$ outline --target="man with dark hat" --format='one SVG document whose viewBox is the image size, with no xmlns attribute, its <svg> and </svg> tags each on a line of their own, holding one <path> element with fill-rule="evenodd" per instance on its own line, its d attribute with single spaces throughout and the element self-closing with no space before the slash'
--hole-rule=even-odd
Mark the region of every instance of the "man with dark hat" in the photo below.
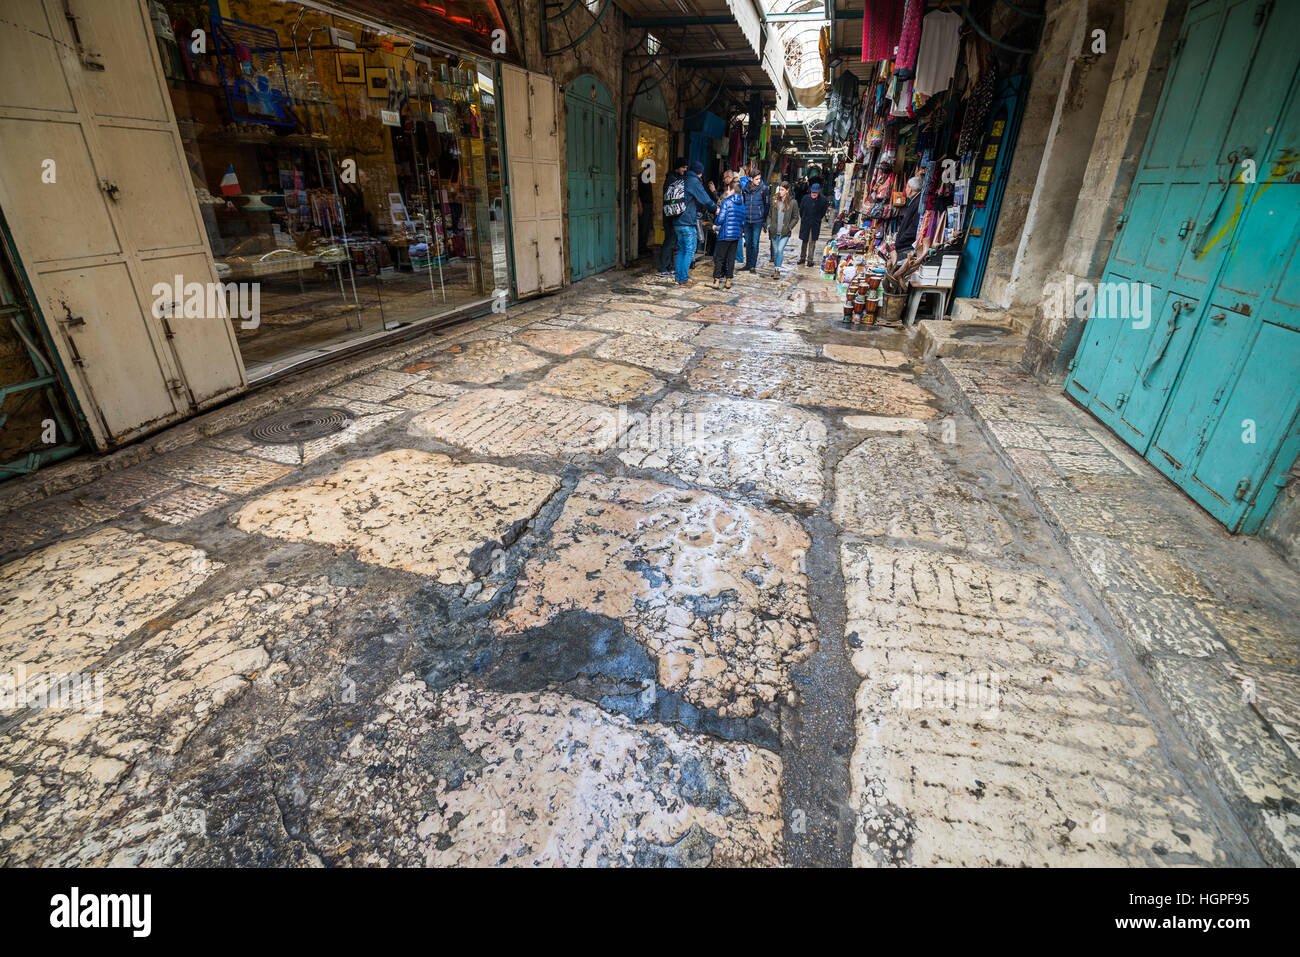
<svg viewBox="0 0 1300 957">
<path fill-rule="evenodd" d="M 678 245 L 675 272 L 675 279 L 680 285 L 691 286 L 696 284 L 689 277 L 689 269 L 693 262 L 698 241 L 697 226 L 700 208 L 706 209 L 711 217 L 717 211 L 717 205 L 709 196 L 700 180 L 704 168 L 702 163 L 697 161 L 691 163 L 684 178 L 684 211 L 676 217 L 674 225 Z"/>
<path fill-rule="evenodd" d="M 824 216 L 830 202 L 821 192 L 821 183 L 814 180 L 809 186 L 808 192 L 799 202 L 799 214 L 801 249 L 799 264 L 809 266 L 816 265 L 817 245 Z"/>
<path fill-rule="evenodd" d="M 672 275 L 678 243 L 674 223 L 685 207 L 684 176 L 688 167 L 688 161 L 683 157 L 678 157 L 675 162 L 672 170 L 663 187 L 663 205 L 662 209 L 664 232 L 665 237 L 659 253 L 658 268 L 659 276 Z"/>
</svg>

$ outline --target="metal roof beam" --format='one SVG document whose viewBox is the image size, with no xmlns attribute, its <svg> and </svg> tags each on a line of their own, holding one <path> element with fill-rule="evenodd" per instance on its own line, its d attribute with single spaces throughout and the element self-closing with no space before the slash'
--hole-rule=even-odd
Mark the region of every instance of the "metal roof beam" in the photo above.
<svg viewBox="0 0 1300 957">
<path fill-rule="evenodd" d="M 678 16 L 672 15 L 652 17 L 634 18 L 627 20 L 627 25 L 632 28 L 676 26 L 707 25 L 735 25 L 735 20 L 732 15 L 724 15 Z"/>
</svg>

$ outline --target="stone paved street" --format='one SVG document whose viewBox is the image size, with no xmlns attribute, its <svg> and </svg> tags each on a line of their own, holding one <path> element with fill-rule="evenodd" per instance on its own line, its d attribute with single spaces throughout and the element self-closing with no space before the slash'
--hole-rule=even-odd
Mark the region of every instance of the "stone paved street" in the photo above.
<svg viewBox="0 0 1300 957">
<path fill-rule="evenodd" d="M 781 280 L 741 273 L 732 291 L 676 287 L 642 271 L 612 272 L 421 339 L 291 402 L 292 410 L 336 409 L 340 430 L 276 443 L 246 424 L 184 443 L 59 495 L 0 514 L 0 672 L 9 682 L 0 716 L 0 864 L 516 865 L 549 866 L 1255 865 L 1299 860 L 1296 574 L 1255 542 L 1239 547 L 1059 396 L 1010 371 L 947 358 L 929 366 L 905 352 L 899 329 L 844 330 L 821 276 L 810 271 Z"/>
</svg>

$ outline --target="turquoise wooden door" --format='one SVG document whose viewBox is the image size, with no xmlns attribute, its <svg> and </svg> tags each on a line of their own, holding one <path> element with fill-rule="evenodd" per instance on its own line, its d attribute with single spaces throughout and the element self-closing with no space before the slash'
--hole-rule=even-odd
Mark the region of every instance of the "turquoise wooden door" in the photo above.
<svg viewBox="0 0 1300 957">
<path fill-rule="evenodd" d="M 1300 236 L 1300 186 L 1296 183 L 1300 144 L 1297 100 L 1300 70 L 1294 37 L 1300 32 L 1300 4 L 1272 4 L 1251 0 L 1200 0 L 1188 8 L 1169 77 L 1065 391 L 1081 403 L 1232 530 L 1256 532 L 1300 446 L 1300 299 L 1295 258 Z"/>
<path fill-rule="evenodd" d="M 593 76 L 585 75 L 573 80 L 566 92 L 566 125 L 569 198 L 570 273 L 573 281 L 613 267 L 616 260 L 616 236 L 617 208 L 615 192 L 616 168 L 616 140 L 613 102 L 606 87 Z"/>
</svg>

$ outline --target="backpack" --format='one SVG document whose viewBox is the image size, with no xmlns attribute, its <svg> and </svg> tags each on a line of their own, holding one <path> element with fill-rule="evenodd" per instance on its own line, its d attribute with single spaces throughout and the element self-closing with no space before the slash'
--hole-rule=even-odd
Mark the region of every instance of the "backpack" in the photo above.
<svg viewBox="0 0 1300 957">
<path fill-rule="evenodd" d="M 665 218 L 672 218 L 682 215 L 686 209 L 686 193 L 685 178 L 678 178 L 666 184 L 663 194 L 663 207 L 662 211 Z"/>
</svg>

